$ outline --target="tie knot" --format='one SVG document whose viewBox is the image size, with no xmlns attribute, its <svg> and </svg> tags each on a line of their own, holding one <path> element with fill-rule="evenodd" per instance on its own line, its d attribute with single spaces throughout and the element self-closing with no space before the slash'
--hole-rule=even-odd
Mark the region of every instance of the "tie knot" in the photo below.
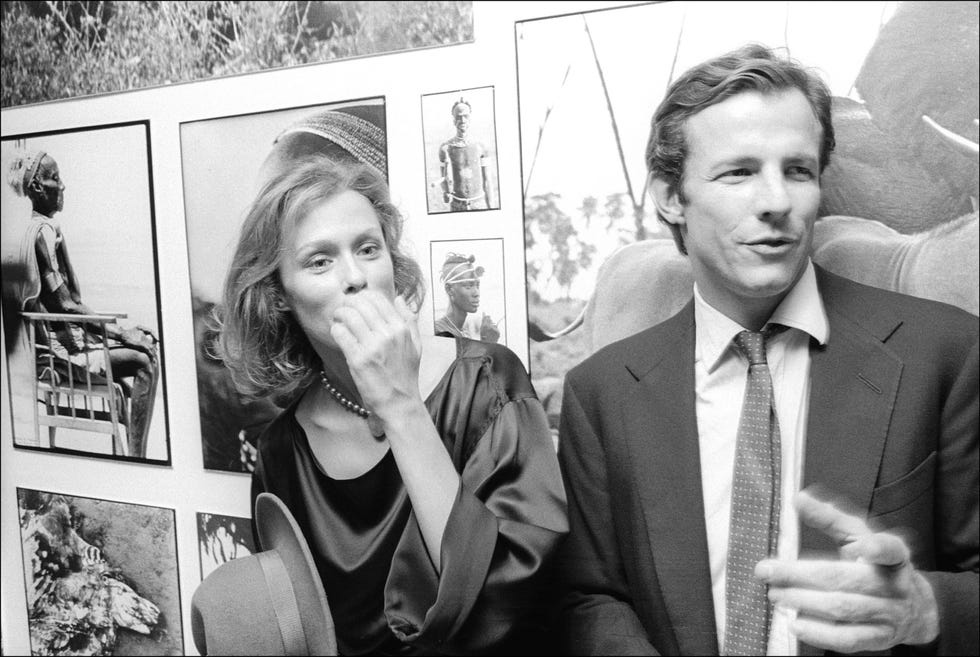
<svg viewBox="0 0 980 657">
<path fill-rule="evenodd" d="M 749 359 L 750 366 L 754 365 L 767 364 L 765 345 L 767 338 L 775 332 L 768 327 L 763 331 L 754 331 L 744 330 L 737 334 L 734 339 L 734 343 L 745 355 Z"/>
</svg>

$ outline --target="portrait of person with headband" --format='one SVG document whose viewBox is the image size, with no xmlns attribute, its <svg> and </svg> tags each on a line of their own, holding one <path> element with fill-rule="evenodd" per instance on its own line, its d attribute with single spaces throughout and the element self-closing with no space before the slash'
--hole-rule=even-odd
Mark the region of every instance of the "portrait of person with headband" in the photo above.
<svg viewBox="0 0 980 657">
<path fill-rule="evenodd" d="M 480 302 L 480 280 L 486 270 L 481 266 L 474 266 L 476 256 L 449 253 L 442 267 L 440 279 L 444 286 L 448 299 L 448 304 L 445 315 L 435 321 L 434 330 L 436 335 L 465 338 L 496 343 L 500 338 L 500 332 L 497 324 L 489 315 L 484 314 L 475 321 L 467 321 L 469 315 L 478 313 Z"/>
<path fill-rule="evenodd" d="M 96 314 L 82 300 L 78 278 L 70 260 L 67 240 L 54 216 L 63 210 L 66 186 L 62 180 L 58 164 L 52 155 L 42 150 L 24 150 L 15 154 L 9 165 L 7 181 L 17 196 L 26 197 L 32 204 L 32 215 L 16 255 L 25 275 L 16 281 L 5 281 L 5 293 L 14 296 L 18 312 L 26 311 L 83 315 Z M 50 335 L 37 335 L 38 343 L 62 360 L 103 377 L 109 367 L 130 400 L 126 422 L 130 454 L 145 455 L 147 434 L 154 408 L 154 401 L 159 372 L 157 338 L 149 329 L 141 327 L 124 328 L 115 323 L 106 326 L 110 343 L 108 364 L 101 345 L 101 332 L 97 325 L 80 323 L 53 325 Z"/>
</svg>

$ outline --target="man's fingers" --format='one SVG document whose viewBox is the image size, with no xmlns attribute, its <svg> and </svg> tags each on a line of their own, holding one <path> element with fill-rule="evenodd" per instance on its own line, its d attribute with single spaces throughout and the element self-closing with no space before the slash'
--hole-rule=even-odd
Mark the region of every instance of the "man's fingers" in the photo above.
<svg viewBox="0 0 980 657">
<path fill-rule="evenodd" d="M 876 565 L 865 563 L 846 561 L 806 560 L 793 561 L 763 560 L 756 567 L 754 574 L 772 587 L 787 589 L 796 588 L 823 591 L 836 591 L 886 597 L 896 596 L 897 579 Z"/>
<path fill-rule="evenodd" d="M 865 522 L 859 517 L 844 512 L 829 502 L 822 501 L 806 490 L 802 490 L 795 496 L 795 504 L 801 521 L 810 526 L 821 531 L 831 537 L 841 545 L 852 542 L 862 536 L 872 533 Z"/>
<path fill-rule="evenodd" d="M 772 602 L 787 608 L 796 610 L 799 614 L 822 620 L 840 622 L 884 623 L 894 617 L 893 609 L 896 603 L 893 599 L 850 593 L 844 593 L 796 588 L 770 588 L 769 597 Z"/>
<path fill-rule="evenodd" d="M 799 615 L 790 625 L 790 629 L 799 640 L 815 647 L 842 653 L 851 653 L 860 651 L 885 649 L 894 645 L 895 629 L 890 625 L 867 623 L 847 624 Z"/>
<path fill-rule="evenodd" d="M 881 532 L 863 536 L 852 542 L 841 547 L 841 554 L 844 558 L 894 568 L 900 567 L 908 563 L 910 558 L 909 548 L 901 538 L 895 535 Z"/>
</svg>

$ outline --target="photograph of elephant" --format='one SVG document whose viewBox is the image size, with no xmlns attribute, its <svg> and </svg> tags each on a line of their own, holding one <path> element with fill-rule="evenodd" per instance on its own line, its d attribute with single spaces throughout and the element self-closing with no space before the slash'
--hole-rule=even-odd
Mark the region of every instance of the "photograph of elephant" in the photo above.
<svg viewBox="0 0 980 657">
<path fill-rule="evenodd" d="M 11 433 L 14 447 L 156 463 L 171 462 L 163 368 L 163 346 L 148 122 L 135 122 L 67 131 L 10 136 L 0 141 L 0 158 L 6 183 L 0 186 L 2 213 L 2 259 L 4 346 L 13 423 L 2 427 L 5 440 Z"/>
<path fill-rule="evenodd" d="M 18 488 L 17 494 L 31 651 L 35 655 L 183 655 L 183 648 L 174 511 L 170 509 L 124 503 Z"/>
<path fill-rule="evenodd" d="M 496 136 L 493 87 L 482 87 L 422 95 L 421 99 L 426 178 L 426 189 L 428 214 L 500 209 L 496 144 Z"/>
<path fill-rule="evenodd" d="M 669 318 L 692 294 L 690 267 L 657 217 L 646 192 L 645 150 L 652 115 L 673 78 L 694 64 L 752 41 L 780 49 L 822 75 L 834 95 L 835 150 L 821 179 L 822 203 L 815 231 L 815 261 L 830 270 L 868 284 L 952 303 L 977 315 L 978 309 L 978 4 L 974 2 L 767 3 L 663 2 L 516 23 L 531 376 L 552 420 L 557 423 L 565 372 L 602 346 Z"/>
<path fill-rule="evenodd" d="M 255 439 L 290 399 L 248 398 L 239 393 L 215 349 L 216 325 L 212 311 L 219 299 L 246 211 L 264 182 L 311 153 L 327 153 L 339 158 L 353 159 L 374 167 L 387 177 L 387 154 L 384 98 L 379 97 L 182 123 L 180 129 L 184 197 L 203 459 L 205 469 L 246 473 L 251 472 L 256 454 Z"/>
<path fill-rule="evenodd" d="M 506 315 L 504 291 L 503 239 L 443 240 L 430 242 L 432 294 L 434 313 L 434 334 L 439 335 L 468 338 L 485 342 L 506 344 Z"/>
<path fill-rule="evenodd" d="M 300 0 L 170 1 L 106 2 L 55 0 L 44 2 L 6 0 L 2 6 L 3 71 L 1 105 L 7 107 L 68 97 L 121 91 L 364 56 L 465 43 L 473 41 L 473 13 L 471 0 L 403 1 L 354 0 L 339 2 Z"/>
<path fill-rule="evenodd" d="M 240 557 L 248 556 L 256 552 L 250 518 L 223 515 L 210 513 L 197 512 L 199 557 L 202 582 L 213 571 L 223 564 Z"/>
</svg>

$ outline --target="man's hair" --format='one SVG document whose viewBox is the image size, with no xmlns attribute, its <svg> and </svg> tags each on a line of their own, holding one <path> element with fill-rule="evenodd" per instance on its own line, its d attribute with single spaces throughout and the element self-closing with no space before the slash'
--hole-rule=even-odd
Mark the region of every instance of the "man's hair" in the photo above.
<svg viewBox="0 0 980 657">
<path fill-rule="evenodd" d="M 451 110 L 451 114 L 455 119 L 456 113 L 455 111 L 458 106 L 465 105 L 472 113 L 472 107 L 470 103 L 461 96 L 452 106 Z"/>
<path fill-rule="evenodd" d="M 822 143 L 820 149 L 820 173 L 827 165 L 835 143 L 831 114 L 831 95 L 827 86 L 817 74 L 788 57 L 781 57 L 773 50 L 759 44 L 749 44 L 730 52 L 706 61 L 688 70 L 672 84 L 654 114 L 645 157 L 649 175 L 667 182 L 669 193 L 676 193 L 683 204 L 687 202 L 683 190 L 684 169 L 688 148 L 683 127 L 689 118 L 705 109 L 746 91 L 755 91 L 767 94 L 796 88 L 805 96 L 822 128 Z M 687 253 L 679 226 L 668 223 L 658 211 L 658 218 L 670 228 L 678 248 L 683 255 Z"/>
<path fill-rule="evenodd" d="M 417 309 L 425 296 L 420 266 L 401 250 L 402 216 L 391 201 L 387 184 L 377 169 L 366 165 L 337 161 L 319 154 L 297 162 L 268 181 L 262 188 L 248 210 L 224 287 L 222 303 L 215 314 L 221 331 L 216 351 L 230 369 L 235 384 L 241 392 L 256 397 L 272 395 L 283 398 L 314 380 L 322 366 L 307 337 L 287 306 L 278 270 L 284 249 L 284 238 L 290 227 L 321 203 L 347 190 L 361 194 L 370 202 L 379 220 L 384 240 L 392 258 L 395 290 Z"/>
</svg>

